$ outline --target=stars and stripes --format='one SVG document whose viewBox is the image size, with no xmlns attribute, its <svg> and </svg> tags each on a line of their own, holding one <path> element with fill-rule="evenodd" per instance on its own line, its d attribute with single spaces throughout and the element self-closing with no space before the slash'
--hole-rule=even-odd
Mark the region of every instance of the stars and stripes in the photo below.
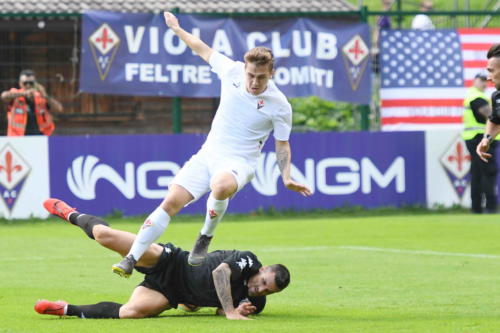
<svg viewBox="0 0 500 333">
<path fill-rule="evenodd" d="M 412 30 L 385 30 L 381 32 L 380 48 L 381 78 L 380 98 L 381 102 L 381 120 L 382 130 L 460 129 L 462 125 L 463 101 L 467 87 L 471 86 L 475 75 L 481 72 L 485 73 L 486 61 L 486 54 L 491 45 L 495 43 L 500 43 L 500 29 L 445 29 L 424 31 Z"/>
</svg>

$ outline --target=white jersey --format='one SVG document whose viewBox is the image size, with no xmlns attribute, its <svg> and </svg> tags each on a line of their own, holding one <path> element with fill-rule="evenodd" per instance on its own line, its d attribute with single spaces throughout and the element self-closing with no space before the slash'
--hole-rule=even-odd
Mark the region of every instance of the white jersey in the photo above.
<svg viewBox="0 0 500 333">
<path fill-rule="evenodd" d="M 211 129 L 201 151 L 215 157 L 218 155 L 226 157 L 234 156 L 244 158 L 251 166 L 255 167 L 262 148 L 272 130 L 276 140 L 288 141 L 291 130 L 292 110 L 285 96 L 277 87 L 273 81 L 269 80 L 266 90 L 259 95 L 253 95 L 247 92 L 245 85 L 245 76 L 244 63 L 234 61 L 219 53 L 214 51 L 210 57 L 209 62 L 214 72 L 218 74 L 221 81 L 221 93 L 220 104 L 212 123 Z"/>
</svg>

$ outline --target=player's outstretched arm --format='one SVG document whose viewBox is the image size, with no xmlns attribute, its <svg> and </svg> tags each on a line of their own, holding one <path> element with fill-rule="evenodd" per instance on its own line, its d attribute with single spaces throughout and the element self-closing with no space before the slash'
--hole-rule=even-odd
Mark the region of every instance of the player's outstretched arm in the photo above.
<svg viewBox="0 0 500 333">
<path fill-rule="evenodd" d="M 492 121 L 488 120 L 486 125 L 485 136 L 478 145 L 476 149 L 476 152 L 483 161 L 486 162 L 491 158 L 491 154 L 487 153 L 489 149 L 491 141 L 495 139 L 495 138 L 500 132 L 500 124 L 493 123 Z"/>
<path fill-rule="evenodd" d="M 164 16 L 166 25 L 190 48 L 204 60 L 208 62 L 213 50 L 199 38 L 181 28 L 179 24 L 178 20 L 172 13 L 168 12 L 164 12 Z"/>
<path fill-rule="evenodd" d="M 290 175 L 291 163 L 291 150 L 290 145 L 288 141 L 281 141 L 277 140 L 275 145 L 277 162 L 282 178 L 284 185 L 289 189 L 299 193 L 305 196 L 310 196 L 312 193 L 310 189 L 306 185 L 300 184 L 292 180 Z"/>
<path fill-rule="evenodd" d="M 225 263 L 221 263 L 217 268 L 215 268 L 212 272 L 215 288 L 220 302 L 227 319 L 245 320 L 249 320 L 249 318 L 241 314 L 238 310 L 234 308 L 230 282 L 231 272 L 229 265 Z"/>
</svg>

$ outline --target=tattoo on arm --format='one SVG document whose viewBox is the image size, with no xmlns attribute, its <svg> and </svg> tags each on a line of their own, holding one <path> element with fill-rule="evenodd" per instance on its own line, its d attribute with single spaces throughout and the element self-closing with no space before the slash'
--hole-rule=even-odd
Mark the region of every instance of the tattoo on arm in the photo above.
<svg viewBox="0 0 500 333">
<path fill-rule="evenodd" d="M 215 269 L 212 273 L 217 294 L 224 311 L 226 314 L 230 312 L 234 311 L 233 299 L 232 298 L 230 280 L 231 271 L 230 271 L 229 267 L 221 265 Z"/>
<path fill-rule="evenodd" d="M 281 145 L 277 147 L 276 153 L 277 163 L 281 174 L 284 178 L 288 178 L 289 177 L 290 167 L 290 160 L 291 162 L 290 152 L 287 145 L 283 146 Z"/>
</svg>

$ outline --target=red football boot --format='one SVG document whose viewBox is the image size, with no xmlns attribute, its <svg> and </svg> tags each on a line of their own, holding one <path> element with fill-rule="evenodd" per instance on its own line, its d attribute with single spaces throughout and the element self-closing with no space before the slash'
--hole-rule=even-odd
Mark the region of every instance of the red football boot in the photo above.
<svg viewBox="0 0 500 333">
<path fill-rule="evenodd" d="M 76 208 L 71 207 L 63 201 L 58 199 L 52 198 L 48 198 L 50 199 L 45 200 L 43 204 L 45 209 L 50 213 L 63 219 L 68 221 L 68 218 L 71 213 L 76 212 L 77 212 Z"/>
<path fill-rule="evenodd" d="M 63 301 L 57 301 L 53 302 L 46 300 L 41 300 L 37 302 L 36 303 L 34 307 L 35 311 L 41 314 L 47 314 L 60 316 L 64 316 L 65 314 L 65 308 L 68 304 L 67 302 Z"/>
</svg>

